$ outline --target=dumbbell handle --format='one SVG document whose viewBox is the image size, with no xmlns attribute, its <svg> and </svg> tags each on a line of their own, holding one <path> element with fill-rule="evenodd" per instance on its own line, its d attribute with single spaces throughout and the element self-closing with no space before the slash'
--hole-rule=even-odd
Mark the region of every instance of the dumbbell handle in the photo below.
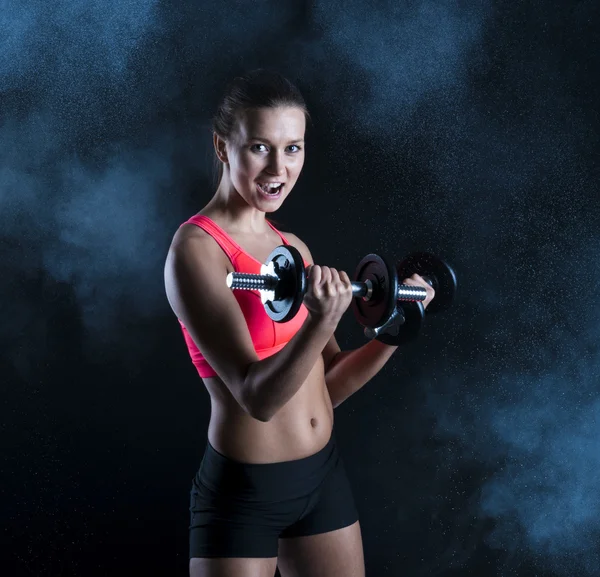
<svg viewBox="0 0 600 577">
<path fill-rule="evenodd" d="M 276 276 L 234 272 L 228 274 L 226 279 L 227 285 L 230 289 L 247 290 L 271 291 L 276 289 L 279 280 Z M 398 287 L 397 300 L 402 301 L 424 301 L 427 295 L 426 290 L 421 287 L 417 287 L 409 285 L 401 285 Z M 364 282 L 351 282 L 353 297 L 360 297 L 367 302 L 372 298 L 373 292 L 373 283 L 369 279 Z M 428 278 L 423 277 L 426 281 L 430 282 Z"/>
</svg>

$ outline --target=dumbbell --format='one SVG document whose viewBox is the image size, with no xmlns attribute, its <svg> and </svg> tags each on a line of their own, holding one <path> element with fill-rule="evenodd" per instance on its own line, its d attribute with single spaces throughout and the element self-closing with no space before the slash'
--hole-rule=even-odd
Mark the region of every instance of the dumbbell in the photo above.
<svg viewBox="0 0 600 577">
<path fill-rule="evenodd" d="M 432 285 L 437 295 L 428 308 L 432 312 L 443 310 L 451 305 L 456 289 L 456 278 L 451 268 L 440 259 L 428 253 L 414 253 L 401 262 L 396 269 L 384 258 L 376 254 L 368 254 L 358 265 L 352 282 L 353 308 L 356 318 L 365 329 L 365 335 L 369 338 L 376 338 L 388 344 L 401 344 L 415 338 L 421 327 L 423 316 L 423 307 L 421 303 L 427 296 L 424 288 L 398 284 L 398 277 L 406 278 L 415 273 L 420 274 Z M 306 272 L 301 254 L 292 245 L 280 245 L 268 256 L 266 264 L 262 265 L 260 274 L 238 273 L 229 273 L 226 280 L 227 286 L 233 290 L 258 290 L 262 302 L 269 317 L 276 322 L 287 322 L 296 315 L 303 301 L 306 290 Z M 398 302 L 410 303 L 405 310 L 402 305 L 398 306 Z M 431 307 L 439 299 L 439 304 Z"/>
<path fill-rule="evenodd" d="M 296 315 L 303 301 L 306 290 L 306 271 L 302 257 L 298 250 L 290 245 L 280 245 L 267 258 L 267 263 L 261 266 L 261 275 L 235 272 L 228 274 L 226 281 L 228 287 L 235 290 L 256 290 L 260 292 L 262 302 L 269 317 L 276 322 L 287 322 Z M 380 326 L 389 316 L 388 308 L 396 302 L 392 295 L 397 293 L 399 299 L 410 300 L 423 300 L 427 297 L 425 289 L 406 285 L 390 287 L 390 284 L 395 277 L 395 271 L 383 258 L 376 255 L 369 255 L 362 260 L 352 285 L 353 296 L 362 298 L 368 305 L 368 311 L 362 315 L 364 326 Z"/>
<path fill-rule="evenodd" d="M 375 267 L 372 275 L 383 279 L 383 282 L 391 285 L 390 293 L 384 297 L 379 310 L 369 308 L 369 302 L 354 300 L 352 304 L 356 318 L 364 328 L 365 337 L 377 339 L 387 344 L 397 346 L 415 339 L 421 330 L 425 314 L 434 314 L 447 310 L 451 305 L 455 297 L 457 286 L 456 276 L 451 266 L 439 257 L 427 252 L 416 252 L 409 255 L 397 265 L 395 271 L 390 272 L 390 267 L 384 259 L 375 255 L 368 255 L 358 265 L 354 276 L 360 277 L 366 274 L 365 268 Z M 414 274 L 418 274 L 435 290 L 435 296 L 425 311 L 421 301 L 425 298 L 414 299 L 400 298 L 393 302 L 393 296 L 398 279 L 410 278 Z M 386 274 L 382 274 L 383 266 L 380 262 L 385 264 Z M 419 288 L 425 295 L 427 291 Z"/>
</svg>

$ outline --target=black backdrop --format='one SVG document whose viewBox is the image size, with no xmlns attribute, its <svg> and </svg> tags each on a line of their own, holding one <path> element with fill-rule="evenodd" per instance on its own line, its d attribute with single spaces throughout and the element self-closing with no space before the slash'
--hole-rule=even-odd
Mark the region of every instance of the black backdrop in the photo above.
<svg viewBox="0 0 600 577">
<path fill-rule="evenodd" d="M 299 84 L 313 117 L 304 171 L 290 198 L 273 217 L 308 244 L 316 262 L 352 272 L 364 253 L 379 251 L 396 260 L 414 249 L 443 254 L 456 268 L 461 290 L 453 311 L 429 321 L 419 341 L 398 351 L 378 376 L 335 411 L 336 433 L 359 508 L 368 576 L 599 575 L 600 361 L 598 143 L 598 5 L 595 1 L 370 2 L 134 2 L 62 0 L 3 4 L 0 67 L 1 394 L 0 573 L 13 576 L 187 575 L 188 492 L 205 447 L 210 407 L 165 297 L 162 273 L 167 248 L 178 225 L 201 208 L 213 194 L 210 118 L 226 81 L 241 72 L 262 66 L 279 70 Z M 367 342 L 349 312 L 335 333 L 344 350 Z"/>
</svg>

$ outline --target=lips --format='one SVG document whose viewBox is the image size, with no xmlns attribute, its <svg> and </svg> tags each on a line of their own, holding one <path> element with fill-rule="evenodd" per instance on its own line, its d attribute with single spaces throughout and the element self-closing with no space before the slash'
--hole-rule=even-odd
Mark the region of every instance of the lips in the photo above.
<svg viewBox="0 0 600 577">
<path fill-rule="evenodd" d="M 256 183 L 256 187 L 258 192 L 265 198 L 272 199 L 276 199 L 280 197 L 285 187 L 286 186 L 283 182 L 276 193 L 274 193 L 266 192 L 259 183 Z"/>
<path fill-rule="evenodd" d="M 264 182 L 260 182 L 256 183 L 266 192 L 270 192 L 268 191 L 273 190 L 270 185 L 274 184 L 279 185 L 279 189 L 282 188 L 285 183 L 278 181 L 268 181 Z"/>
</svg>

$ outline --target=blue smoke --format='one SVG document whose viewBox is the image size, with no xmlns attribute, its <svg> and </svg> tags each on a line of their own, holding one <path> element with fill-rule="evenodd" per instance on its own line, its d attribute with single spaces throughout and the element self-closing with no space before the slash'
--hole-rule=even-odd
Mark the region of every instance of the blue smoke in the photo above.
<svg viewBox="0 0 600 577">
<path fill-rule="evenodd" d="M 3 34 L 0 40 L 0 90 L 19 87 L 35 80 L 64 88 L 64 82 L 72 83 L 72 88 L 83 88 L 91 76 L 107 74 L 103 82 L 110 82 L 125 73 L 130 57 L 139 43 L 156 24 L 156 12 L 157 0 L 133 0 L 129 2 L 119 2 L 115 0 L 80 2 L 73 0 L 60 0 L 50 3 L 41 0 L 25 2 L 7 0 L 2 3 L 0 24 Z"/>
<path fill-rule="evenodd" d="M 531 391 L 519 405 L 502 408 L 489 415 L 491 428 L 498 441 L 507 446 L 506 465 L 483 489 L 481 505 L 482 514 L 504 520 L 516 519 L 524 528 L 532 548 L 555 557 L 577 551 L 593 552 L 598 562 L 596 546 L 600 530 L 597 520 L 600 513 L 600 499 L 597 489 L 597 475 L 600 465 L 600 429 L 597 424 L 600 413 L 600 400 L 591 400 L 588 406 L 580 401 L 574 401 L 564 389 L 579 385 L 579 381 L 554 374 L 538 382 L 515 378 L 516 383 Z M 500 528 L 491 536 L 491 542 L 500 545 L 511 537 Z"/>
<path fill-rule="evenodd" d="M 337 113 L 352 124 L 353 129 L 369 134 L 392 138 L 408 126 L 420 102 L 427 98 L 451 89 L 460 91 L 468 87 L 468 65 L 472 52 L 480 45 L 482 30 L 490 11 L 489 2 L 472 3 L 465 7 L 455 2 L 443 1 L 397 2 L 389 1 L 373 4 L 366 9 L 365 3 L 357 0 L 341 3 L 316 2 L 314 19 L 323 33 L 322 43 L 318 47 L 340 66 L 349 68 L 354 81 L 345 94 L 344 88 L 333 82 L 322 84 L 331 106 L 337 104 Z M 305 72 L 319 74 L 313 66 Z"/>
<path fill-rule="evenodd" d="M 600 246 L 597 242 L 578 254 L 579 262 L 571 285 L 590 288 L 581 300 L 565 300 L 559 307 L 559 323 L 546 311 L 542 294 L 536 293 L 531 297 L 537 301 L 537 315 L 508 318 L 504 315 L 508 302 L 497 303 L 498 327 L 482 335 L 482 346 L 473 362 L 467 362 L 462 381 L 443 376 L 443 385 L 434 385 L 435 378 L 429 381 L 426 408 L 436 417 L 435 436 L 450 448 L 441 463 L 441 469 L 454 470 L 475 463 L 485 466 L 490 471 L 469 507 L 456 516 L 456 531 L 463 531 L 473 517 L 494 519 L 494 529 L 483 536 L 490 547 L 509 552 L 528 552 L 535 555 L 539 565 L 566 575 L 597 575 L 600 562 L 598 543 L 600 536 L 600 494 L 598 490 L 598 472 L 600 468 L 600 398 L 598 394 L 600 379 L 600 315 L 592 303 L 597 301 L 599 289 L 590 281 L 600 274 L 596 259 Z M 540 275 L 547 275 L 551 265 L 540 263 Z M 534 331 L 544 335 L 542 342 L 532 336 Z M 493 354 L 513 348 L 513 355 Z M 522 366 L 521 371 L 510 370 L 508 366 Z M 568 247 L 565 251 L 567 265 L 570 261 Z M 452 482 L 446 477 L 441 485 Z M 524 310 L 529 299 L 524 298 Z"/>
<path fill-rule="evenodd" d="M 121 95 L 127 94 L 127 107 L 136 111 L 144 96 L 136 93 L 130 63 L 144 42 L 157 31 L 157 0 L 83 2 L 61 0 L 57 2 L 3 2 L 0 20 L 4 33 L 0 39 L 0 90 L 5 96 L 0 125 L 0 226 L 5 237 L 24 238 L 39 256 L 22 259 L 13 253 L 11 266 L 28 274 L 42 267 L 56 283 L 67 282 L 73 286 L 82 308 L 84 322 L 92 329 L 113 328 L 118 300 L 129 294 L 134 314 L 145 307 L 158 305 L 158 295 L 151 291 L 134 289 L 151 281 L 150 269 L 158 265 L 157 243 L 164 242 L 164 225 L 160 225 L 159 191 L 169 179 L 170 166 L 164 160 L 169 147 L 168 137 L 149 135 L 147 149 L 138 149 L 119 142 L 104 141 L 110 133 L 111 107 L 119 107 Z M 12 326 L 30 326 L 29 315 L 20 315 Z M 88 157 L 90 141 L 101 153 L 92 163 Z M 124 125 L 132 118 L 130 112 L 119 118 Z"/>
</svg>

